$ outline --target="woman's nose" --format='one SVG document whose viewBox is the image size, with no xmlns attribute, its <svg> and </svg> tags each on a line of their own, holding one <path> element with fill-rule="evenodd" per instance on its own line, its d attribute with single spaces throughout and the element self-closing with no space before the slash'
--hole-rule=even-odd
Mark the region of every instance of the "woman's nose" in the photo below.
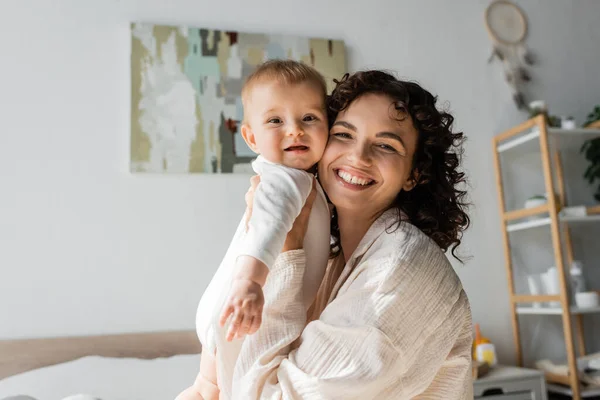
<svg viewBox="0 0 600 400">
<path fill-rule="evenodd" d="M 368 167 L 372 165 L 372 161 L 368 146 L 356 144 L 357 145 L 353 146 L 348 155 L 348 159 L 357 166 Z"/>
</svg>

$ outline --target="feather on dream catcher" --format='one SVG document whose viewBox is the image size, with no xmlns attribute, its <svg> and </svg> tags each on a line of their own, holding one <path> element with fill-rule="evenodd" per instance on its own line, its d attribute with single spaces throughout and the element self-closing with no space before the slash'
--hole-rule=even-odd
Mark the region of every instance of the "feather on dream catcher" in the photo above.
<svg viewBox="0 0 600 400">
<path fill-rule="evenodd" d="M 493 43 L 493 50 L 488 62 L 493 62 L 496 58 L 502 63 L 506 80 L 511 88 L 513 99 L 519 109 L 527 108 L 523 90 L 527 83 L 531 81 L 531 76 L 527 68 L 534 64 L 534 58 L 525 45 L 528 25 L 527 20 L 522 10 L 515 4 L 506 0 L 496 0 L 489 5 L 485 13 L 486 28 Z"/>
</svg>

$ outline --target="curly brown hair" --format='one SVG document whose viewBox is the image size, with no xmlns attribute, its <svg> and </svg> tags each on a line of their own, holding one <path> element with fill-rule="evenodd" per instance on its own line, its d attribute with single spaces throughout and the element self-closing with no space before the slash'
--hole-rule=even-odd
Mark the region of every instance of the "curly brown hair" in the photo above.
<svg viewBox="0 0 600 400">
<path fill-rule="evenodd" d="M 330 125 L 334 123 L 338 113 L 346 109 L 354 100 L 367 93 L 381 94 L 391 98 L 402 119 L 409 115 L 418 134 L 418 141 L 413 160 L 411 177 L 417 184 L 411 191 L 400 191 L 391 207 L 398 210 L 398 227 L 402 220 L 402 213 L 405 213 L 409 221 L 432 239 L 446 252 L 450 247 L 452 255 L 461 262 L 455 251 L 460 244 L 463 232 L 471 223 L 466 211 L 468 204 L 466 200 L 466 180 L 465 173 L 459 170 L 463 149 L 464 136 L 462 132 L 451 132 L 454 116 L 436 108 L 436 97 L 416 83 L 400 80 L 387 72 L 372 70 L 358 72 L 352 75 L 347 74 L 340 80 L 334 80 L 336 87 L 328 98 L 327 105 Z M 339 228 L 337 221 L 337 214 L 333 211 L 331 231 L 333 236 L 332 255 L 338 254 L 340 249 Z"/>
</svg>

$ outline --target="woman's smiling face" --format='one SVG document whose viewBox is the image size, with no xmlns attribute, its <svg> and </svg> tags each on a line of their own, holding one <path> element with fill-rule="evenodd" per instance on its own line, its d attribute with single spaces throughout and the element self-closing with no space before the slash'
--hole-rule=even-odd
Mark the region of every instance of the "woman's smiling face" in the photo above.
<svg viewBox="0 0 600 400">
<path fill-rule="evenodd" d="M 417 146 L 418 134 L 408 113 L 396 109 L 392 98 L 381 94 L 365 94 L 352 102 L 349 107 L 339 113 L 330 131 L 330 137 L 323 156 L 319 164 L 319 179 L 330 200 L 339 210 L 344 209 L 362 213 L 372 216 L 388 209 L 401 190 L 410 190 L 415 186 L 411 173 L 414 154 Z"/>
</svg>

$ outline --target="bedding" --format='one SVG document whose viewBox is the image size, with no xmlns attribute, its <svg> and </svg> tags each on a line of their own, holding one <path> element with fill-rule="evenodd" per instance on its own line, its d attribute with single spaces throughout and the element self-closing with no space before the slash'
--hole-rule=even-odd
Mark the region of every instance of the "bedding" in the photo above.
<svg viewBox="0 0 600 400">
<path fill-rule="evenodd" d="M 194 380 L 199 368 L 200 354 L 194 355 L 181 355 L 150 360 L 127 358 L 114 358 L 91 356 L 64 363 L 30 371 L 0 380 L 0 400 L 168 400 L 173 399 Z"/>
</svg>

